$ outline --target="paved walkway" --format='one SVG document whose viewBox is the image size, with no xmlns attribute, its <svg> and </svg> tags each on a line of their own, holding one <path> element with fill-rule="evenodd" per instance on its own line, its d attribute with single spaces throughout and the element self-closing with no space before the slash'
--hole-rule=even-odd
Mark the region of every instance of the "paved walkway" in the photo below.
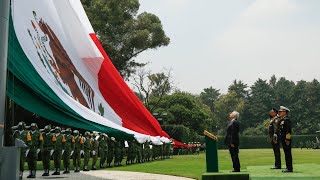
<svg viewBox="0 0 320 180">
<path fill-rule="evenodd" d="M 71 179 L 78 180 L 193 180 L 189 178 L 180 177 L 165 175 L 154 174 L 144 173 L 133 172 L 117 171 L 97 170 L 98 171 L 93 171 L 85 172 L 81 171 L 80 173 L 74 173 L 72 172 L 68 175 L 52 176 L 46 177 L 42 177 L 42 171 L 38 171 L 37 174 L 37 179 L 43 179 L 41 180 L 50 179 L 64 179 L 73 180 Z M 28 173 L 29 172 L 25 172 L 24 177 L 25 180 Z"/>
</svg>

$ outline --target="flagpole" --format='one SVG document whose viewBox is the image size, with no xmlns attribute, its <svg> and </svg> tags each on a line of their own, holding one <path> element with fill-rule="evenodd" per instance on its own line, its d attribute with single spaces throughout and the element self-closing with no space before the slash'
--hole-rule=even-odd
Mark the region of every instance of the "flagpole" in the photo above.
<svg viewBox="0 0 320 180">
<path fill-rule="evenodd" d="M 0 148 L 3 147 L 4 143 L 4 132 L 5 112 L 5 106 L 6 88 L 6 84 L 7 64 L 8 42 L 9 22 L 10 0 L 0 0 Z"/>
</svg>

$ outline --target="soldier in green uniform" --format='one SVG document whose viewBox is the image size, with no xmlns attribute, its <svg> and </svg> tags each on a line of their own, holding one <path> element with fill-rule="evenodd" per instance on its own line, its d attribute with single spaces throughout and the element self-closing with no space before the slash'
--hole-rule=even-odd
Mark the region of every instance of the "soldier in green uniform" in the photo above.
<svg viewBox="0 0 320 180">
<path fill-rule="evenodd" d="M 42 152 L 42 159 L 44 174 L 43 172 L 42 176 L 49 176 L 50 164 L 50 157 L 52 156 L 54 149 L 53 150 L 56 139 L 55 134 L 51 133 L 51 127 L 50 125 L 46 125 L 44 129 L 44 133 L 42 133 L 43 139 L 43 149 L 41 150 Z"/>
<path fill-rule="evenodd" d="M 26 129 L 26 124 L 23 122 L 19 122 L 18 126 L 16 126 L 12 127 L 12 130 L 15 130 L 13 134 L 14 139 L 19 139 L 23 141 L 28 147 L 31 141 L 31 137 L 30 132 L 29 133 Z M 26 159 L 26 154 L 27 148 L 21 148 L 20 155 L 20 172 L 19 176 L 21 180 L 22 179 L 24 170 L 24 166 Z"/>
<path fill-rule="evenodd" d="M 292 159 L 292 154 L 291 150 L 292 146 L 292 141 L 291 136 L 292 131 L 291 126 L 291 122 L 288 116 L 288 114 L 290 111 L 289 109 L 283 106 L 280 106 L 279 113 L 280 119 L 281 117 L 280 124 L 280 135 L 282 146 L 284 150 L 285 156 L 286 165 L 286 169 L 281 172 L 287 173 L 291 173 L 293 172 Z"/>
<path fill-rule="evenodd" d="M 127 158 L 126 165 L 129 165 L 134 163 L 134 140 L 130 140 L 129 142 L 128 140 L 128 149 Z"/>
<path fill-rule="evenodd" d="M 142 163 L 142 152 L 143 148 L 142 150 L 142 144 L 141 144 L 138 142 L 136 142 L 136 147 L 135 145 L 136 149 L 137 155 L 136 163 Z"/>
<path fill-rule="evenodd" d="M 90 157 L 90 152 L 92 151 L 91 136 L 90 132 L 88 131 L 85 132 L 84 143 L 84 170 L 82 171 L 89 171 L 88 166 L 89 161 Z"/>
<path fill-rule="evenodd" d="M 116 145 L 115 148 L 115 159 L 114 166 L 122 166 L 121 161 L 122 163 L 123 158 L 123 154 L 124 142 L 122 141 L 118 141 L 114 144 Z"/>
<path fill-rule="evenodd" d="M 270 169 L 281 169 L 281 164 L 280 145 L 280 127 L 279 129 L 280 122 L 280 118 L 278 115 L 278 111 L 274 108 L 269 112 L 270 120 L 268 127 L 269 140 L 272 146 L 274 152 L 275 160 L 275 165 Z"/>
<path fill-rule="evenodd" d="M 150 149 L 149 145 L 149 141 L 146 141 L 143 146 L 143 150 L 144 154 L 143 152 L 144 155 L 143 160 L 144 162 L 148 162 L 149 151 Z"/>
<path fill-rule="evenodd" d="M 93 132 L 92 135 L 92 141 L 91 139 L 92 147 L 92 170 L 96 170 L 96 164 L 98 157 L 99 143 L 98 138 L 100 137 L 97 137 L 97 133 L 95 132 Z"/>
<path fill-rule="evenodd" d="M 104 168 L 104 164 L 105 164 L 107 157 L 108 150 L 108 146 L 107 142 L 108 138 L 107 134 L 102 134 L 99 138 L 99 145 L 100 161 L 100 168 Z"/>
<path fill-rule="evenodd" d="M 114 137 L 111 137 L 109 141 L 108 139 L 108 148 L 107 163 L 107 168 L 111 168 L 112 167 L 111 164 L 113 160 L 114 156 L 115 146 L 116 141 Z"/>
<path fill-rule="evenodd" d="M 75 141 L 73 157 L 74 172 L 80 172 L 81 162 L 81 151 L 83 151 L 83 143 L 84 145 L 83 139 L 80 135 L 79 131 L 74 129 L 73 134 Z"/>
<path fill-rule="evenodd" d="M 74 136 L 72 135 L 71 134 L 71 129 L 69 128 L 67 128 L 65 132 L 66 134 L 64 136 L 67 142 L 63 143 L 63 149 L 62 153 L 63 157 L 63 162 L 65 170 L 63 173 L 64 174 L 69 174 L 70 172 L 70 158 L 74 152 L 75 140 Z"/>
<path fill-rule="evenodd" d="M 28 178 L 35 178 L 36 176 L 36 168 L 37 164 L 38 154 L 42 148 L 43 142 L 43 137 L 41 132 L 39 131 L 36 123 L 32 123 L 31 126 L 30 134 L 31 136 L 31 141 L 28 147 L 29 148 L 26 153 L 27 155 L 28 165 L 30 172 L 29 176 L 26 177 Z"/>
<path fill-rule="evenodd" d="M 65 136 L 62 134 L 61 133 L 61 128 L 59 127 L 55 127 L 55 132 L 56 142 L 55 142 L 53 155 L 55 171 L 52 175 L 60 175 L 60 170 L 62 155 L 63 147 L 66 140 Z"/>
</svg>

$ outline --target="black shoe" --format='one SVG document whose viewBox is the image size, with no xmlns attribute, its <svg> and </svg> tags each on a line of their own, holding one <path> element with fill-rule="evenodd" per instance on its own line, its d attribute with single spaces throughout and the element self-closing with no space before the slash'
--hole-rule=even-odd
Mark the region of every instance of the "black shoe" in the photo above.
<svg viewBox="0 0 320 180">
<path fill-rule="evenodd" d="M 281 167 L 273 166 L 275 167 L 270 168 L 273 170 L 277 169 L 281 169 Z"/>
<path fill-rule="evenodd" d="M 285 173 L 292 173 L 294 171 L 292 170 L 286 169 L 281 172 Z"/>
<path fill-rule="evenodd" d="M 88 169 L 84 169 L 83 171 L 90 171 Z"/>
<path fill-rule="evenodd" d="M 240 172 L 240 170 L 235 170 L 235 169 L 231 171 L 229 172 Z"/>
</svg>

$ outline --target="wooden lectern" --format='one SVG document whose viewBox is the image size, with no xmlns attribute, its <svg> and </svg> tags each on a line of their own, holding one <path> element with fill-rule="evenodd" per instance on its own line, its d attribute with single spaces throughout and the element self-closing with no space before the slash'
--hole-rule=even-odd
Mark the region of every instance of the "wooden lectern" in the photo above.
<svg viewBox="0 0 320 180">
<path fill-rule="evenodd" d="M 204 131 L 206 146 L 206 160 L 207 172 L 219 172 L 218 165 L 218 138 L 212 134 L 207 131 Z"/>
</svg>

